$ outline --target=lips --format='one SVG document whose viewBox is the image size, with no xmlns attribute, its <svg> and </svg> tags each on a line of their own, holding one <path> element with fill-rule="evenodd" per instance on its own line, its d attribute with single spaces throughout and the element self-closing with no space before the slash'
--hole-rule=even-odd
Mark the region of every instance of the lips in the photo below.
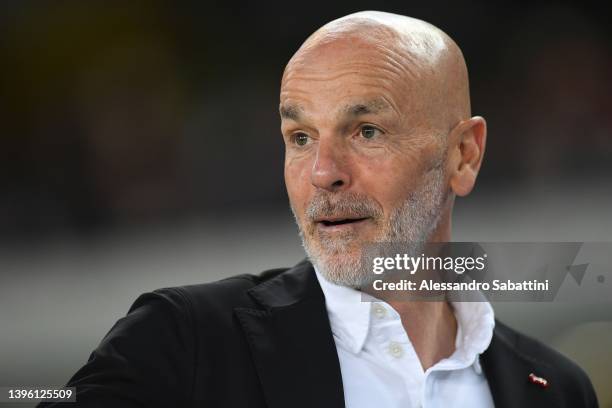
<svg viewBox="0 0 612 408">
<path fill-rule="evenodd" d="M 316 220 L 316 223 L 325 227 L 330 227 L 348 225 L 359 223 L 368 219 L 370 217 L 344 217 L 338 216 L 340 217 L 327 217 Z"/>
</svg>

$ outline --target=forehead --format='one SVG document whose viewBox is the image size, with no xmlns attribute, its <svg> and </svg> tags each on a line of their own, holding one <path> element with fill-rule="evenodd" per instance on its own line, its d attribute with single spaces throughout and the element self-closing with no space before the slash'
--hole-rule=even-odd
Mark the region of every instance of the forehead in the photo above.
<svg viewBox="0 0 612 408">
<path fill-rule="evenodd" d="M 391 47 L 381 44 L 356 40 L 357 41 L 338 41 L 318 46 L 312 49 L 300 50 L 288 65 L 283 76 L 280 97 L 281 107 L 311 111 L 322 110 L 326 112 L 347 110 L 347 106 L 352 106 L 366 103 L 380 107 L 386 105 L 399 113 L 406 105 L 406 100 L 415 96 L 418 86 L 418 77 L 404 55 Z"/>
</svg>

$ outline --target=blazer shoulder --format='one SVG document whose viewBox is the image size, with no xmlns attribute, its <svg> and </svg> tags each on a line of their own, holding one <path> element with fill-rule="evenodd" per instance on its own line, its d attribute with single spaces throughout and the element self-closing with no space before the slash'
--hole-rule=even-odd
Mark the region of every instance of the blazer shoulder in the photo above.
<svg viewBox="0 0 612 408">
<path fill-rule="evenodd" d="M 548 366 L 555 375 L 555 381 L 558 382 L 557 387 L 564 390 L 569 395 L 577 396 L 581 395 L 583 400 L 588 407 L 597 406 L 597 399 L 591 382 L 585 371 L 572 360 L 551 347 L 546 345 L 540 341 L 522 333 L 497 320 L 496 321 L 495 332 L 501 340 L 505 342 L 511 347 L 524 359 L 536 365 L 543 365 Z"/>
<path fill-rule="evenodd" d="M 192 309 L 200 312 L 208 310 L 214 311 L 225 310 L 232 310 L 237 307 L 255 307 L 254 301 L 247 293 L 248 290 L 257 286 L 273 278 L 289 269 L 290 268 L 277 268 L 264 271 L 258 274 L 245 274 L 237 275 L 211 282 L 198 284 L 162 288 L 154 291 L 154 293 L 169 297 L 180 297 L 183 303 Z"/>
</svg>

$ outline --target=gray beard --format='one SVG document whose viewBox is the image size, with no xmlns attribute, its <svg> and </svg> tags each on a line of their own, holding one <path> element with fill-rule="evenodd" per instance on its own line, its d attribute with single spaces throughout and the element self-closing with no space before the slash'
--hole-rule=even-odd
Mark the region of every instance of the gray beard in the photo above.
<svg viewBox="0 0 612 408">
<path fill-rule="evenodd" d="M 438 227 L 443 205 L 447 198 L 448 192 L 444 185 L 444 175 L 442 166 L 435 166 L 424 178 L 420 186 L 406 198 L 402 205 L 393 212 L 382 233 L 372 244 L 366 244 L 359 255 L 350 255 L 349 249 L 353 237 L 337 237 L 333 239 L 323 237 L 318 244 L 309 241 L 298 221 L 297 222 L 303 246 L 308 257 L 319 273 L 332 283 L 357 289 L 370 285 L 377 276 L 371 272 L 368 260 L 376 256 L 394 256 L 401 247 L 401 253 L 411 256 L 418 256 L 422 251 L 430 235 Z M 361 204 L 352 201 L 349 205 L 359 209 Z"/>
</svg>

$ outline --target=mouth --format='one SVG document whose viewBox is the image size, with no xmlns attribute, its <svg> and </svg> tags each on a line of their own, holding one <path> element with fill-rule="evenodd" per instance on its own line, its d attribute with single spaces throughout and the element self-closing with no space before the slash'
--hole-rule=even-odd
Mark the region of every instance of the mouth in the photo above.
<svg viewBox="0 0 612 408">
<path fill-rule="evenodd" d="M 315 220 L 317 225 L 327 229 L 340 229 L 346 227 L 357 225 L 362 223 L 369 219 L 369 217 L 327 217 Z"/>
</svg>

